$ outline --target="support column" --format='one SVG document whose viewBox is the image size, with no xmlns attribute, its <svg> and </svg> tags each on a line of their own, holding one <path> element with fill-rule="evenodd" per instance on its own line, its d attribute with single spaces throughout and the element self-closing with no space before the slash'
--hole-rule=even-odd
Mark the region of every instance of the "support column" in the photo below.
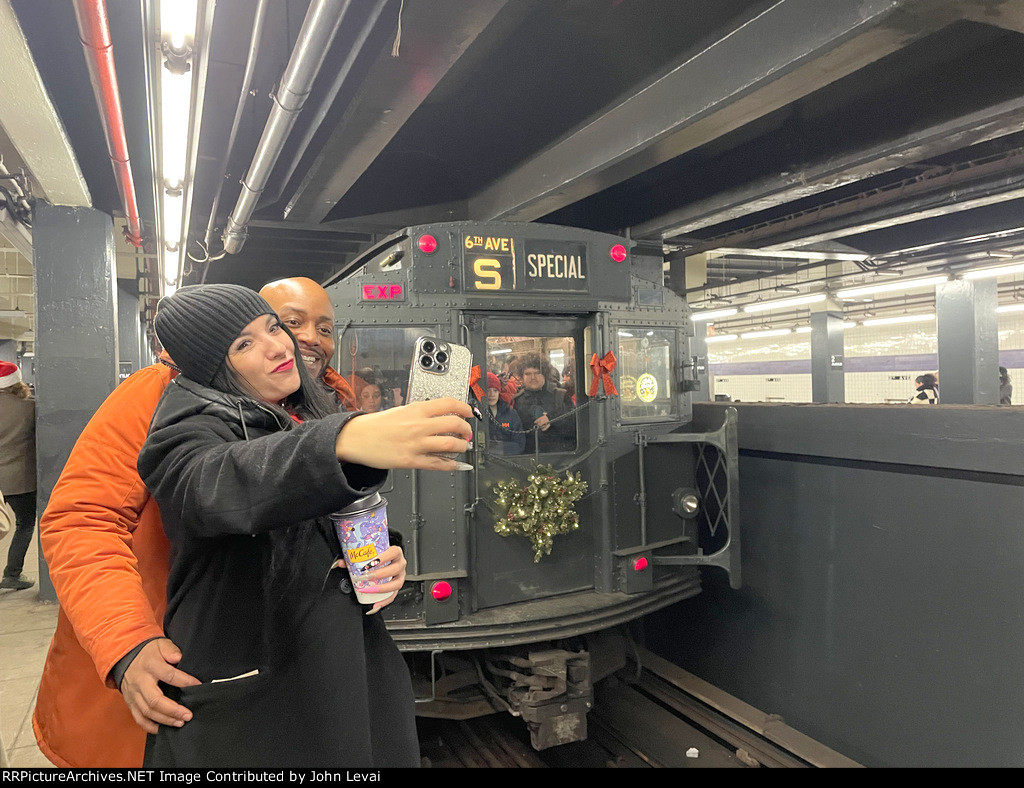
<svg viewBox="0 0 1024 788">
<path fill-rule="evenodd" d="M 939 404 L 999 404 L 998 360 L 997 281 L 993 278 L 978 280 L 955 280 L 936 286 L 936 307 L 939 373 Z"/>
<path fill-rule="evenodd" d="M 52 490 L 82 429 L 116 384 L 118 365 L 116 276 L 112 219 L 109 215 L 90 208 L 56 206 L 40 201 L 35 206 L 33 232 L 37 302 L 36 325 L 37 492 L 39 513 L 44 510 Z M 54 602 L 55 594 L 40 550 L 39 598 Z"/>
<path fill-rule="evenodd" d="M 686 377 L 696 381 L 698 387 L 690 390 L 691 402 L 710 401 L 713 397 L 707 357 L 706 323 L 694 323 L 694 337 L 690 344 L 690 358 L 683 360 L 689 373 Z M 685 271 L 684 288 L 698 287 L 707 283 L 707 254 L 699 254 L 685 258 Z M 702 293 L 699 297 L 704 298 Z"/>
<path fill-rule="evenodd" d="M 134 290 L 134 283 L 119 279 L 117 297 L 119 364 L 118 381 L 122 380 L 143 366 L 142 360 L 141 327 L 138 296 Z"/>
<path fill-rule="evenodd" d="M 845 403 L 844 340 L 844 317 L 841 305 L 830 298 L 821 304 L 812 305 L 812 310 L 810 318 L 811 338 L 812 402 L 817 403 Z"/>
</svg>

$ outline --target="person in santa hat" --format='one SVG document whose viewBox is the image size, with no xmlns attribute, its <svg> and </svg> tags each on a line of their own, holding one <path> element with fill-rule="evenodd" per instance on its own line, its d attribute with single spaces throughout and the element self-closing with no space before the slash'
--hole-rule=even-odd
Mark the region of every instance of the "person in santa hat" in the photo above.
<svg viewBox="0 0 1024 788">
<path fill-rule="evenodd" d="M 35 582 L 22 574 L 25 558 L 35 529 L 36 513 L 35 404 L 28 386 L 23 382 L 20 368 L 14 363 L 0 360 L 0 488 L 6 502 L 10 504 L 16 515 L 16 528 L 8 552 L 7 561 L 0 584 L 0 589 L 21 590 L 31 587 Z"/>
</svg>

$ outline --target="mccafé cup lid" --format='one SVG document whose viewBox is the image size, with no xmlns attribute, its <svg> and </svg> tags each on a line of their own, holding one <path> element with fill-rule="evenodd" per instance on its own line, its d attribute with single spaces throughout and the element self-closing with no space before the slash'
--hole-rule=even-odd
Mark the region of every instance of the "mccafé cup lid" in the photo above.
<svg viewBox="0 0 1024 788">
<path fill-rule="evenodd" d="M 348 514 L 374 508 L 382 504 L 384 500 L 376 490 L 370 495 L 357 499 L 347 506 L 335 513 L 338 515 Z"/>
</svg>

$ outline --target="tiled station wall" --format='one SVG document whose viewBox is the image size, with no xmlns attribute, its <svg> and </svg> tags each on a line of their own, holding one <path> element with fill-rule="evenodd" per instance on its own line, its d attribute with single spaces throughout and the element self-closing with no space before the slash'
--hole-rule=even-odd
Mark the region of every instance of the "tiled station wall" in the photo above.
<svg viewBox="0 0 1024 788">
<path fill-rule="evenodd" d="M 914 379 L 923 372 L 937 372 L 936 322 L 849 328 L 844 333 L 845 350 L 844 355 L 846 401 L 852 403 L 905 403 L 914 391 Z M 734 401 L 757 402 L 808 402 L 812 400 L 810 367 L 811 359 L 810 334 L 791 334 L 786 336 L 708 344 L 708 355 L 712 394 L 728 394 Z M 1000 364 L 1007 367 L 1014 390 L 1014 403 L 1024 403 L 1024 311 L 999 315 L 999 342 Z"/>
</svg>

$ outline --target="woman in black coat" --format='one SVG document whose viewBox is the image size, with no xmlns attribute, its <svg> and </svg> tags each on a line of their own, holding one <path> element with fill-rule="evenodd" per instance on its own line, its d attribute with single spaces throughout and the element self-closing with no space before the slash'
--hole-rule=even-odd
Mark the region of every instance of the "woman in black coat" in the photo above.
<svg viewBox="0 0 1024 788">
<path fill-rule="evenodd" d="M 265 301 L 253 291 L 234 285 L 187 286 L 161 301 L 154 324 L 159 338 L 181 372 L 162 397 L 138 462 L 139 473 L 157 501 L 172 549 L 165 631 L 184 654 L 177 667 L 200 680 L 199 686 L 163 689 L 192 712 L 192 719 L 180 727 L 163 726 L 147 740 L 145 765 L 172 767 L 398 767 L 419 765 L 413 694 L 407 666 L 376 611 L 392 600 L 405 579 L 405 559 L 396 545 L 379 556 L 391 565 L 377 569 L 368 579 L 394 577 L 379 587 L 385 600 L 365 607 L 356 600 L 341 559 L 341 545 L 328 515 L 379 489 L 389 468 L 455 470 L 455 462 L 434 454 L 467 450 L 469 406 L 454 400 L 435 400 L 370 414 L 332 412 L 308 377 L 296 342 Z"/>
</svg>

